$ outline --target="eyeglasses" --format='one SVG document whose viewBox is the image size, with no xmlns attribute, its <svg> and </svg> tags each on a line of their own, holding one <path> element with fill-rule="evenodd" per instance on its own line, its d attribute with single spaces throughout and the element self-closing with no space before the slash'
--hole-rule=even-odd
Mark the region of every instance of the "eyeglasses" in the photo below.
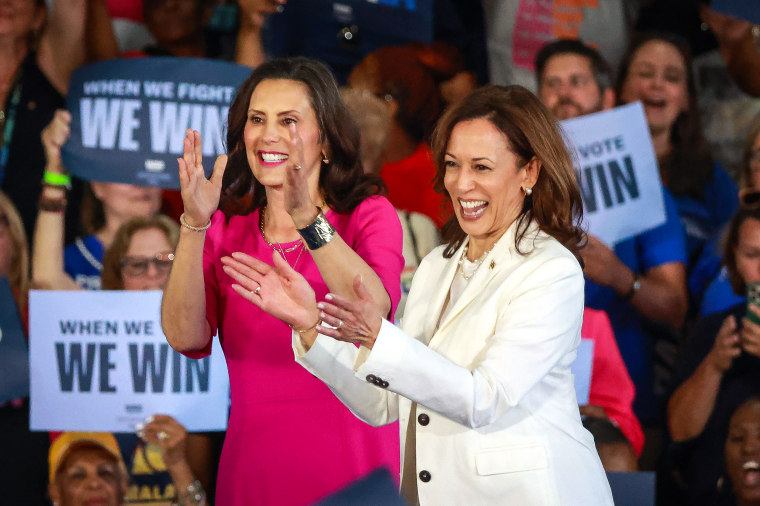
<svg viewBox="0 0 760 506">
<path fill-rule="evenodd" d="M 174 253 L 158 253 L 152 258 L 141 256 L 126 256 L 121 261 L 122 274 L 131 277 L 137 277 L 145 274 L 148 270 L 149 264 L 153 264 L 157 272 L 164 275 L 170 271 L 174 257 Z"/>
<path fill-rule="evenodd" d="M 748 209 L 755 209 L 760 208 L 760 190 L 752 188 L 745 188 L 739 191 L 739 198 L 741 207 Z"/>
</svg>

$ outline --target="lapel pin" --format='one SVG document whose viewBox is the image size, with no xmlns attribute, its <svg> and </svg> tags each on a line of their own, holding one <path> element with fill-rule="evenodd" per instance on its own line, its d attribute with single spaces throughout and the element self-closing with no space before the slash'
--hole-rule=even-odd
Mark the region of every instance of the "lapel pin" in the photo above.
<svg viewBox="0 0 760 506">
<path fill-rule="evenodd" d="M 494 269 L 495 265 L 495 261 L 493 260 L 492 260 L 489 267 L 491 268 L 489 269 Z"/>
</svg>

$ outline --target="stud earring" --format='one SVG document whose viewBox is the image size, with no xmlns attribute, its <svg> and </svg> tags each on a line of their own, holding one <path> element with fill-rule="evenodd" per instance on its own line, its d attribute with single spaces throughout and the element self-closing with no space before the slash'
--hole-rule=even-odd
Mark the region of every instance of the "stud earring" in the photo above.
<svg viewBox="0 0 760 506">
<path fill-rule="evenodd" d="M 323 153 L 323 155 L 322 160 L 321 160 L 323 164 L 329 164 L 330 160 L 327 158 L 326 154 Z"/>
<path fill-rule="evenodd" d="M 532 188 L 527 188 L 523 190 L 525 191 L 526 196 L 531 196 L 533 192 Z"/>
</svg>

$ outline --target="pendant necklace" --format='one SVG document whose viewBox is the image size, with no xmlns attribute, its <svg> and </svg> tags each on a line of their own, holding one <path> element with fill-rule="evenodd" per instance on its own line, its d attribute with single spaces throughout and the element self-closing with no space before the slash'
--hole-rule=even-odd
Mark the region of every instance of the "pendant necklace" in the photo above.
<svg viewBox="0 0 760 506">
<path fill-rule="evenodd" d="M 265 205 L 261 210 L 259 224 L 262 237 L 267 244 L 280 254 L 283 259 L 295 270 L 304 248 L 303 247 L 303 240 L 298 240 L 296 244 L 288 248 L 283 248 L 280 243 L 273 244 L 267 237 L 264 230 L 264 226 L 266 207 Z M 286 256 L 286 254 L 294 251 L 299 248 L 301 248 L 294 263 L 291 265 Z"/>
<path fill-rule="evenodd" d="M 469 244 L 464 247 L 463 251 L 458 263 L 460 270 L 461 275 L 467 282 L 472 278 L 479 267 L 482 261 L 492 250 L 495 245 L 495 243 L 477 259 L 473 260 L 471 263 L 475 265 L 475 270 L 469 275 L 466 274 L 464 268 L 464 262 L 469 248 Z"/>
</svg>

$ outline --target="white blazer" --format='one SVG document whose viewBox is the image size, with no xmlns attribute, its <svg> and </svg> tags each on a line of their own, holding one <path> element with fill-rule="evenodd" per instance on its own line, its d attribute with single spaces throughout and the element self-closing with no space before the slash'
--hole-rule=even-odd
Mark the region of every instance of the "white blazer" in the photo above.
<svg viewBox="0 0 760 506">
<path fill-rule="evenodd" d="M 293 346 L 297 361 L 325 382 L 358 417 L 375 426 L 399 421 L 402 461 L 411 401 L 417 401 L 416 448 L 417 485 L 420 505 L 462 504 L 553 505 L 613 505 L 610 489 L 591 435 L 582 426 L 570 368 L 579 343 L 584 301 L 583 273 L 573 254 L 533 224 L 518 253 L 514 245 L 515 223 L 489 253 L 445 318 L 438 322 L 459 264 L 462 248 L 449 259 L 443 258 L 443 246 L 432 251 L 422 262 L 415 275 L 400 329 L 384 320 L 372 351 L 320 335 L 307 353 L 294 331 Z"/>
</svg>

